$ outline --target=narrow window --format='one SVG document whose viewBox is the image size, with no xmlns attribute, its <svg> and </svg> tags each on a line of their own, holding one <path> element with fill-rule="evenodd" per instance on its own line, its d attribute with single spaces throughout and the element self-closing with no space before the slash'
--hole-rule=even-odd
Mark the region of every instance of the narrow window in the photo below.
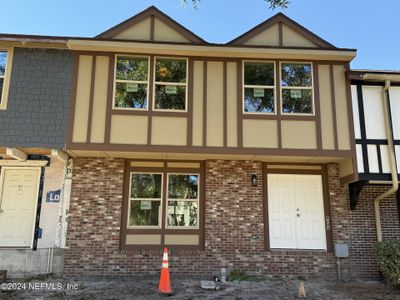
<svg viewBox="0 0 400 300">
<path fill-rule="evenodd" d="M 313 90 L 312 67 L 312 63 L 281 63 L 281 77 L 282 113 L 287 114 L 314 114 L 313 101 Z"/>
<path fill-rule="evenodd" d="M 264 62 L 244 62 L 244 98 L 243 109 L 244 113 L 275 113 L 275 67 L 274 63 Z"/>
<path fill-rule="evenodd" d="M 198 228 L 199 198 L 199 174 L 168 174 L 168 196 L 167 219 L 167 227 L 177 227 Z"/>
<path fill-rule="evenodd" d="M 175 58 L 155 58 L 155 77 L 154 110 L 164 110 L 187 111 L 187 59 Z"/>
<path fill-rule="evenodd" d="M 149 59 L 145 57 L 117 56 L 116 60 L 115 81 L 114 108 L 134 109 L 141 110 L 148 110 L 148 85 Z"/>
<path fill-rule="evenodd" d="M 162 191 L 162 174 L 152 173 L 131 173 L 130 192 L 130 203 L 128 227 L 154 227 L 159 228 L 161 224 L 161 213 Z"/>
<path fill-rule="evenodd" d="M 3 93 L 4 89 L 5 81 L 6 68 L 7 64 L 7 60 L 8 52 L 6 51 L 0 51 L 0 104 L 1 104 L 4 97 Z"/>
</svg>

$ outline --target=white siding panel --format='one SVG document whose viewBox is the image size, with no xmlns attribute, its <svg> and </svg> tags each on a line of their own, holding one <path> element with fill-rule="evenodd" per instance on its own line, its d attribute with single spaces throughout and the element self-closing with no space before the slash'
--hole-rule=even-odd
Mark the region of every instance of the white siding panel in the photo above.
<svg viewBox="0 0 400 300">
<path fill-rule="evenodd" d="M 400 87 L 391 87 L 390 90 L 390 102 L 392 117 L 393 130 L 394 138 L 396 139 L 400 139 Z"/>
<path fill-rule="evenodd" d="M 375 145 L 368 145 L 367 148 L 368 155 L 369 171 L 371 173 L 379 173 L 379 168 L 377 150 L 377 146 Z"/>
<path fill-rule="evenodd" d="M 352 84 L 351 89 L 352 104 L 353 114 L 354 125 L 355 137 L 357 139 L 361 139 L 360 119 L 359 113 L 358 100 L 357 90 L 357 86 L 353 85 Z"/>
<path fill-rule="evenodd" d="M 367 139 L 386 139 L 386 136 L 384 124 L 385 124 L 384 117 L 382 102 L 382 87 L 370 86 L 363 86 L 363 96 L 364 110 L 366 126 L 366 131 Z"/>
<path fill-rule="evenodd" d="M 360 173 L 364 173 L 364 166 L 363 161 L 362 146 L 360 145 L 356 145 L 357 162 L 357 166 L 359 174 Z"/>
<path fill-rule="evenodd" d="M 389 173 L 391 172 L 390 168 L 389 155 L 389 149 L 387 145 L 381 145 L 380 148 L 381 154 L 382 168 L 382 172 L 385 173 Z"/>
</svg>

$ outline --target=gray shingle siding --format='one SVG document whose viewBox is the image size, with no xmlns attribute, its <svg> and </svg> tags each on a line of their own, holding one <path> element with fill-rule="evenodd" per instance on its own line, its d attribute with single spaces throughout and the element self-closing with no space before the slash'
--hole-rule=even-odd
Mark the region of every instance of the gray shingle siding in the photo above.
<svg viewBox="0 0 400 300">
<path fill-rule="evenodd" d="M 15 48 L 10 84 L 8 103 L 6 110 L 0 110 L 0 147 L 21 147 L 64 148 L 66 141 L 68 117 L 72 87 L 72 79 L 73 59 L 72 53 L 64 50 L 31 49 L 21 48 Z"/>
</svg>

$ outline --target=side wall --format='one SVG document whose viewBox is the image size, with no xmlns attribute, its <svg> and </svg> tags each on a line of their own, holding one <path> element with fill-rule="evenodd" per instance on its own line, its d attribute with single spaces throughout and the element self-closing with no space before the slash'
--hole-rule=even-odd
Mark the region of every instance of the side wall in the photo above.
<svg viewBox="0 0 400 300">
<path fill-rule="evenodd" d="M 171 250 L 170 261 L 171 271 L 176 274 L 208 274 L 219 271 L 222 266 L 231 269 L 242 269 L 249 272 L 273 275 L 313 275 L 336 276 L 336 260 L 333 254 L 322 251 L 265 251 L 264 230 L 262 172 L 262 164 L 258 162 L 228 161 L 206 161 L 206 202 L 205 225 L 205 250 Z M 79 158 L 74 161 L 73 181 L 65 263 L 65 274 L 130 274 L 139 273 L 154 274 L 159 273 L 161 250 L 119 250 L 119 241 L 124 169 L 124 159 Z M 332 220 L 333 241 L 349 242 L 348 204 L 345 187 L 340 184 L 338 165 L 329 165 L 329 190 Z M 255 173 L 260 180 L 256 187 L 252 186 L 249 179 Z M 348 260 L 342 264 L 344 273 L 348 275 Z"/>
<path fill-rule="evenodd" d="M 21 147 L 64 148 L 66 139 L 67 124 L 72 86 L 72 54 L 66 51 L 58 50 L 15 48 L 11 76 L 7 109 L 0 111 L 0 146 L 9 147 Z"/>
</svg>

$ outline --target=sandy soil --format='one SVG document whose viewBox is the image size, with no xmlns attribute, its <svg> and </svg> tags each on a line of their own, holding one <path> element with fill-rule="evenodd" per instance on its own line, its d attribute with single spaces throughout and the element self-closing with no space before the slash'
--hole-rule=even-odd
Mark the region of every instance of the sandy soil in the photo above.
<svg viewBox="0 0 400 300">
<path fill-rule="evenodd" d="M 180 277 L 172 276 L 172 284 L 174 295 L 167 298 L 158 294 L 158 277 L 129 276 L 117 277 L 73 277 L 33 279 L 24 281 L 9 281 L 9 288 L 11 283 L 18 283 L 20 290 L 0 290 L 0 299 L 119 299 L 236 299 L 297 299 L 298 286 L 300 281 L 295 279 L 267 279 L 256 282 L 251 281 L 229 282 L 220 285 L 220 289 L 216 291 L 203 290 L 200 286 L 200 280 L 209 278 Z M 304 283 L 308 299 L 400 299 L 400 291 L 379 282 L 341 282 L 316 279 L 307 279 Z"/>
</svg>

